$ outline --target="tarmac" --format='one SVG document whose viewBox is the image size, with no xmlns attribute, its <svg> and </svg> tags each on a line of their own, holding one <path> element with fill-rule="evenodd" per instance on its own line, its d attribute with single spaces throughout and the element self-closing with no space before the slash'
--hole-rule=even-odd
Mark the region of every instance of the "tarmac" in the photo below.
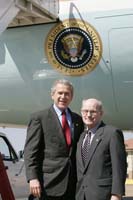
<svg viewBox="0 0 133 200">
<path fill-rule="evenodd" d="M 126 184 L 126 197 L 131 197 L 126 199 L 133 200 L 133 184 L 128 184 L 130 183 Z"/>
</svg>

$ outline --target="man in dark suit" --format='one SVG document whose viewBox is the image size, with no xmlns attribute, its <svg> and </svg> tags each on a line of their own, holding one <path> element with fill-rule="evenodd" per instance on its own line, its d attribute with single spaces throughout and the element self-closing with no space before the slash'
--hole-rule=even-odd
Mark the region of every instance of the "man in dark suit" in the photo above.
<svg viewBox="0 0 133 200">
<path fill-rule="evenodd" d="M 126 154 L 123 135 L 122 131 L 110 125 L 106 125 L 102 120 L 103 110 L 101 101 L 94 99 L 86 99 L 88 100 L 83 100 L 82 105 L 81 112 L 83 121 L 85 125 L 85 130 L 81 136 L 78 143 L 77 148 L 77 178 L 78 176 L 76 195 L 76 200 L 120 200 L 125 192 L 125 184 L 127 164 L 126 161 Z"/>
<path fill-rule="evenodd" d="M 83 130 L 83 125 L 82 118 L 77 114 L 71 111 L 68 106 L 72 100 L 73 96 L 73 87 L 71 83 L 66 80 L 56 80 L 51 90 L 51 97 L 54 102 L 52 106 L 47 109 L 33 114 L 29 123 L 27 132 L 27 136 L 24 151 L 24 155 L 26 170 L 26 174 L 30 189 L 31 197 L 30 195 L 31 200 L 33 196 L 40 199 L 51 200 L 73 200 L 74 198 L 76 186 L 76 152 L 77 142 L 79 138 L 80 134 Z"/>
</svg>

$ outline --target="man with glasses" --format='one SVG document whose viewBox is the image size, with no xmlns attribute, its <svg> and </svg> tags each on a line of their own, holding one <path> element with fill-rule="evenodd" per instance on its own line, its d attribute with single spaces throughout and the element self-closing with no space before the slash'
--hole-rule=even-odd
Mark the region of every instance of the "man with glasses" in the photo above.
<svg viewBox="0 0 133 200">
<path fill-rule="evenodd" d="M 126 170 L 127 166 L 126 161 L 126 154 L 123 135 L 122 131 L 117 128 L 110 125 L 106 125 L 102 120 L 103 113 L 102 102 L 96 99 L 86 99 L 88 100 L 83 100 L 82 105 L 81 112 L 83 121 L 85 125 L 85 129 L 79 140 L 77 148 L 77 172 L 78 180 L 77 185 L 76 200 L 120 200 L 125 193 L 125 188 Z"/>
</svg>

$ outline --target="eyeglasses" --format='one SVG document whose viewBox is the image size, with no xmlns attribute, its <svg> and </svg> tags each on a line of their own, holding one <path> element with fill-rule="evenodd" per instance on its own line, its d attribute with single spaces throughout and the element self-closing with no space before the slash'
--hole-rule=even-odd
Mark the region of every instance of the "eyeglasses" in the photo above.
<svg viewBox="0 0 133 200">
<path fill-rule="evenodd" d="M 92 110 L 82 109 L 81 112 L 83 115 L 87 115 L 89 112 L 91 115 L 95 115 L 99 112 L 101 111 L 96 110 Z"/>
</svg>

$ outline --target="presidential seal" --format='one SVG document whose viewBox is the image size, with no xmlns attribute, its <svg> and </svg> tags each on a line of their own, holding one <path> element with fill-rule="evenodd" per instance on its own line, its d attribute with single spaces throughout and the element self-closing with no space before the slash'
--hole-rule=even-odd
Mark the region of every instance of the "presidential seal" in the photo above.
<svg viewBox="0 0 133 200">
<path fill-rule="evenodd" d="M 102 45 L 100 37 L 96 30 L 91 25 L 86 22 L 82 21 L 78 19 L 71 19 L 60 22 L 48 33 L 45 46 L 46 55 L 48 59 L 48 62 L 56 69 L 60 72 L 66 75 L 75 76 L 83 75 L 93 70 L 99 62 L 102 54 Z"/>
</svg>

